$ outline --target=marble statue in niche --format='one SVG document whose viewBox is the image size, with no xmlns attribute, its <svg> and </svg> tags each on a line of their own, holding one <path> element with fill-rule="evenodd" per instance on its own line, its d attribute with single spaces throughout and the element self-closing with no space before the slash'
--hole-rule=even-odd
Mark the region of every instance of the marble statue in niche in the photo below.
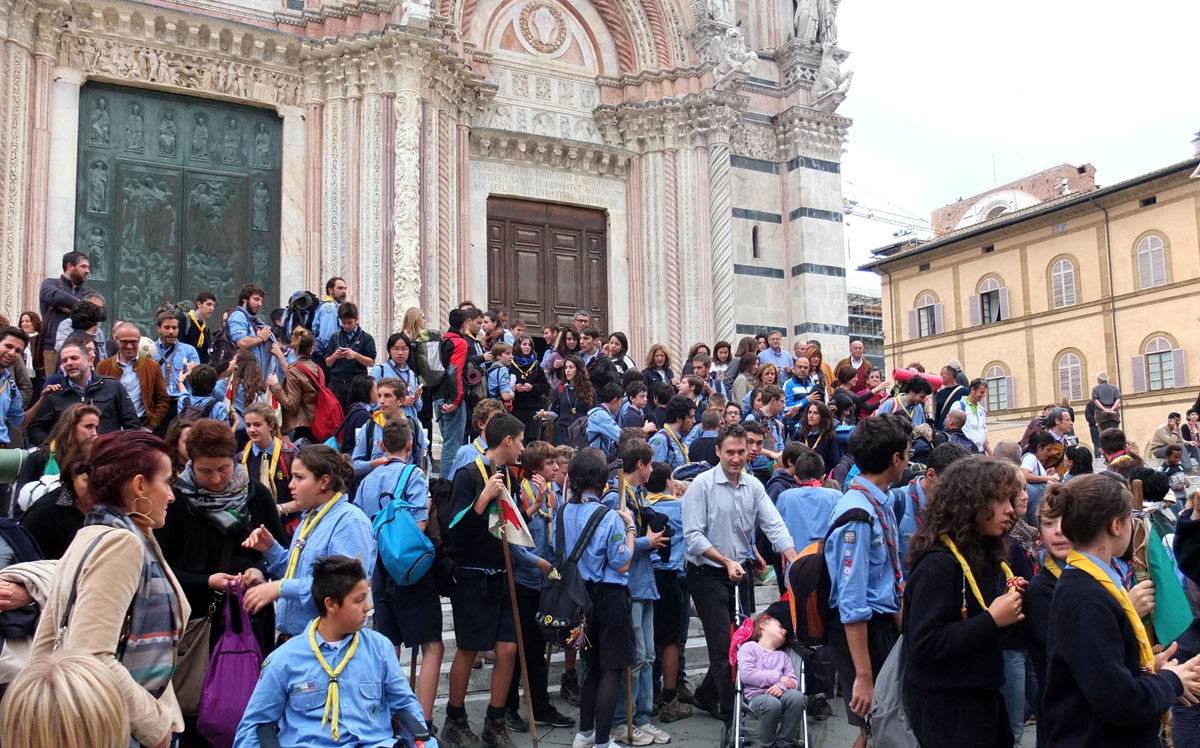
<svg viewBox="0 0 1200 748">
<path fill-rule="evenodd" d="M 253 189 L 252 204 L 253 205 L 251 226 L 254 231 L 269 231 L 269 221 L 270 195 L 265 182 L 260 180 L 256 182 Z"/>
<path fill-rule="evenodd" d="M 708 0 L 708 11 L 711 18 L 719 23 L 728 24 L 732 24 L 734 20 L 733 0 Z"/>
<path fill-rule="evenodd" d="M 173 111 L 169 110 L 163 112 L 159 125 L 159 154 L 165 156 L 174 157 L 176 154 L 177 140 L 177 124 L 175 120 Z"/>
<path fill-rule="evenodd" d="M 190 154 L 193 159 L 207 161 L 209 158 L 209 131 L 207 125 L 207 117 L 203 114 L 197 114 L 195 120 L 195 124 L 193 128 L 191 141 Z"/>
<path fill-rule="evenodd" d="M 841 0 L 797 0 L 793 15 L 794 33 L 797 39 L 818 44 L 828 43 L 832 45 L 837 45 L 837 35 L 836 14 Z"/>
<path fill-rule="evenodd" d="M 227 119 L 223 143 L 222 158 L 222 162 L 228 164 L 238 164 L 240 161 L 241 139 L 242 138 L 239 124 L 232 116 Z"/>
<path fill-rule="evenodd" d="M 85 245 L 85 252 L 88 256 L 91 268 L 90 277 L 94 280 L 107 280 L 107 255 L 106 248 L 107 238 L 103 228 L 94 225 L 86 238 Z"/>
<path fill-rule="evenodd" d="M 261 122 L 256 125 L 256 132 L 254 140 L 254 166 L 258 168 L 267 169 L 271 167 L 271 147 L 270 136 L 267 131 L 267 125 Z"/>
<path fill-rule="evenodd" d="M 126 120 L 126 150 L 139 152 L 143 151 L 144 135 L 144 122 L 141 105 L 136 103 L 131 106 L 131 111 Z"/>
<path fill-rule="evenodd" d="M 103 98 L 97 98 L 90 116 L 89 144 L 97 146 L 108 146 L 110 142 L 110 116 L 107 110 L 107 101 Z"/>
<path fill-rule="evenodd" d="M 87 204 L 87 211 L 97 213 L 105 213 L 107 208 L 108 166 L 104 161 L 96 160 L 89 166 Z"/>
<path fill-rule="evenodd" d="M 156 182 L 153 176 L 147 175 L 140 181 L 135 178 L 126 178 L 121 187 L 123 195 L 121 210 L 122 224 L 122 256 L 134 251 L 155 251 L 175 245 L 175 227 L 176 219 L 173 189 L 164 181 Z"/>
</svg>

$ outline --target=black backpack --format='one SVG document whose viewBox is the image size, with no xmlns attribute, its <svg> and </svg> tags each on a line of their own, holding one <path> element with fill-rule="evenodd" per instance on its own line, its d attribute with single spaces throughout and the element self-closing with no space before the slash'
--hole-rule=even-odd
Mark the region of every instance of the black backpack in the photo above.
<svg viewBox="0 0 1200 748">
<path fill-rule="evenodd" d="M 217 402 L 215 399 L 202 406 L 191 402 L 182 409 L 178 415 L 178 419 L 182 422 L 188 422 L 195 421 L 200 419 L 209 418 Z"/>
<path fill-rule="evenodd" d="M 302 327 L 314 333 L 313 326 L 316 312 L 321 302 L 316 295 L 309 291 L 304 290 L 293 293 L 289 299 L 282 321 L 282 327 L 286 335 L 290 336 L 296 327 Z"/>
<path fill-rule="evenodd" d="M 43 560 L 43 555 L 36 541 L 30 532 L 15 520 L 0 517 L 0 536 L 13 552 L 12 564 Z M 35 602 L 28 606 L 0 613 L 0 635 L 5 639 L 17 639 L 31 636 L 35 633 L 40 617 L 41 607 Z"/>
<path fill-rule="evenodd" d="M 566 443 L 570 446 L 577 450 L 581 450 L 590 446 L 587 436 L 587 431 L 589 423 L 589 415 L 586 413 L 578 415 L 568 426 L 567 429 Z"/>
<path fill-rule="evenodd" d="M 830 616 L 829 599 L 831 591 L 831 579 L 824 554 L 825 545 L 829 537 L 844 525 L 855 521 L 872 522 L 872 517 L 865 509 L 852 508 L 835 519 L 826 535 L 824 540 L 814 541 L 800 551 L 798 557 L 790 566 L 787 573 L 787 580 L 794 634 L 799 642 L 807 646 L 827 645 Z"/>
<path fill-rule="evenodd" d="M 568 557 L 564 560 L 565 535 L 564 524 L 565 505 L 559 509 L 557 519 L 556 558 L 540 592 L 536 616 L 536 621 L 544 637 L 549 643 L 571 649 L 581 649 L 584 643 L 586 623 L 592 609 L 592 602 L 584 581 L 578 569 L 578 563 L 588 544 L 608 510 L 604 505 L 593 512 Z"/>
<path fill-rule="evenodd" d="M 450 502 L 452 483 L 445 478 L 429 479 L 430 510 L 425 532 L 434 545 L 435 557 L 433 572 L 439 594 L 446 596 L 453 590 L 456 565 L 446 552 L 443 529 L 448 527 L 453 518 Z"/>
</svg>

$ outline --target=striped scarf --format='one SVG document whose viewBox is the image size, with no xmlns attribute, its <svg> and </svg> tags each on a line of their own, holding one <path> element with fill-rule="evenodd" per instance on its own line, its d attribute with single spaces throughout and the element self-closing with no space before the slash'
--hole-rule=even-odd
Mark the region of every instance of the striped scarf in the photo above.
<svg viewBox="0 0 1200 748">
<path fill-rule="evenodd" d="M 104 525 L 129 531 L 142 541 L 144 554 L 141 578 L 130 608 L 128 638 L 120 660 L 131 676 L 155 698 L 160 697 L 170 682 L 175 666 L 175 655 L 182 628 L 178 600 L 170 579 L 162 563 L 143 533 L 126 514 L 108 505 L 98 504 L 85 519 L 84 525 Z"/>
</svg>

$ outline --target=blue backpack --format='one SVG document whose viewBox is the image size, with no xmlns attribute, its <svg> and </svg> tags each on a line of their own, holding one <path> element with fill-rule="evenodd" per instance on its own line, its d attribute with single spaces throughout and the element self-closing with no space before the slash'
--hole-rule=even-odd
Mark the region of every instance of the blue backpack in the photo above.
<svg viewBox="0 0 1200 748">
<path fill-rule="evenodd" d="M 391 501 L 384 505 L 374 518 L 372 525 L 378 548 L 378 557 L 393 580 L 400 586 L 409 586 L 418 581 L 432 566 L 435 554 L 433 544 L 417 524 L 404 498 L 404 491 L 415 469 L 415 465 L 406 465 L 401 474 L 391 495 Z"/>
</svg>

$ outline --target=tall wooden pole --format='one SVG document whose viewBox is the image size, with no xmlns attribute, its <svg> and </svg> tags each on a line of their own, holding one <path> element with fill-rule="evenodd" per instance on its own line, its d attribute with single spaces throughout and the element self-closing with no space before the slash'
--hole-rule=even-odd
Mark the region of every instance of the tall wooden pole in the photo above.
<svg viewBox="0 0 1200 748">
<path fill-rule="evenodd" d="M 518 652 L 518 659 L 525 695 L 530 733 L 533 747 L 537 748 L 538 742 L 536 727 L 532 704 L 532 695 L 526 663 L 526 654 L 523 638 L 521 617 L 519 613 L 516 590 L 510 546 L 507 536 L 507 526 L 502 518 L 500 529 L 506 568 L 509 591 L 514 618 Z"/>
</svg>

